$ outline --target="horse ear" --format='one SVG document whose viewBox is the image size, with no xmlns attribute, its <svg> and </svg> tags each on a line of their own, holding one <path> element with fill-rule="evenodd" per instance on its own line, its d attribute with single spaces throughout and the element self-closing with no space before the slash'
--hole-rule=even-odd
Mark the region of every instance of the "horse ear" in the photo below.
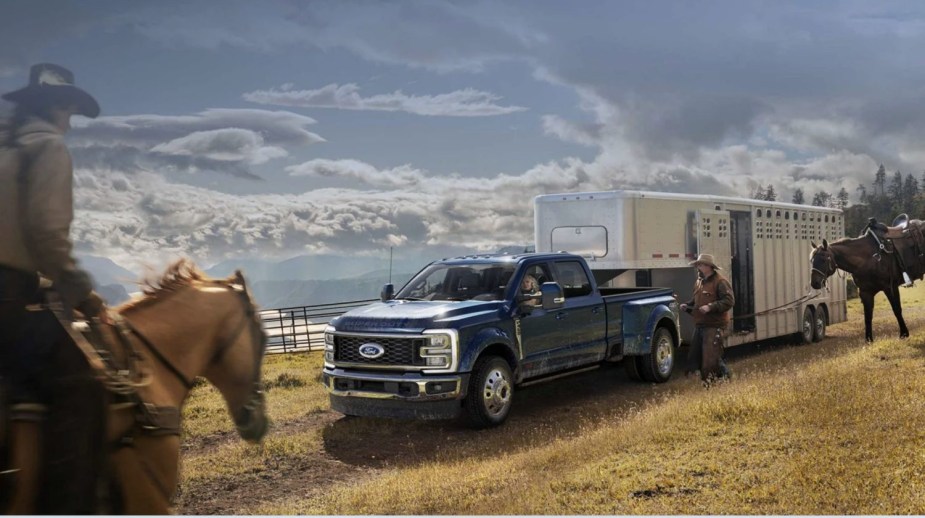
<svg viewBox="0 0 925 518">
<path fill-rule="evenodd" d="M 811 240 L 811 246 L 813 249 L 817 248 L 817 246 L 813 240 Z"/>
<path fill-rule="evenodd" d="M 827 249 L 828 247 L 828 243 L 827 239 L 824 238 L 822 242 L 823 249 Z"/>
<path fill-rule="evenodd" d="M 245 279 L 241 270 L 237 269 L 234 273 L 232 282 L 236 289 L 239 289 L 244 292 L 247 292 L 247 288 Z"/>
</svg>

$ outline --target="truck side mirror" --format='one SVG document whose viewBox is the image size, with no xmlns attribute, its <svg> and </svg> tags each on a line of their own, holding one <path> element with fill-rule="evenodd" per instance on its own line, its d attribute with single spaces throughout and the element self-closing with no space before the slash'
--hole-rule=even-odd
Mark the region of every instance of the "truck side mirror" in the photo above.
<svg viewBox="0 0 925 518">
<path fill-rule="evenodd" d="M 563 289 L 557 282 L 546 282 L 541 285 L 540 289 L 542 300 L 542 307 L 546 310 L 552 310 L 560 308 L 563 306 L 565 301 Z"/>
<path fill-rule="evenodd" d="M 393 299 L 395 292 L 394 285 L 390 283 L 386 283 L 383 287 L 380 293 L 380 301 L 385 302 Z"/>
</svg>

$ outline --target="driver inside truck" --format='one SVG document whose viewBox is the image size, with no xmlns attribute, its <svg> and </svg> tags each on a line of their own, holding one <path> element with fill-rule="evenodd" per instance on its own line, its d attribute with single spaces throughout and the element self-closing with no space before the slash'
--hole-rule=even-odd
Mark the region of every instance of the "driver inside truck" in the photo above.
<svg viewBox="0 0 925 518">
<path fill-rule="evenodd" d="M 529 274 L 525 274 L 521 282 L 521 286 L 520 286 L 522 295 L 539 295 L 539 285 L 535 277 Z M 523 301 L 523 304 L 534 306 L 539 306 L 540 302 L 539 298 L 532 298 Z"/>
</svg>

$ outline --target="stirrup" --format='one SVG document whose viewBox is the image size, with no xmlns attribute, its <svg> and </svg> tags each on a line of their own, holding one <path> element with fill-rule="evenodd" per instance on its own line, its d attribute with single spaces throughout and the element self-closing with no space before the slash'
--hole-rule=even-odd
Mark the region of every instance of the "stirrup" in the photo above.
<svg viewBox="0 0 925 518">
<path fill-rule="evenodd" d="M 914 282 L 913 281 L 909 276 L 907 272 L 902 273 L 905 284 L 901 286 L 906 288 L 914 286 Z"/>
</svg>

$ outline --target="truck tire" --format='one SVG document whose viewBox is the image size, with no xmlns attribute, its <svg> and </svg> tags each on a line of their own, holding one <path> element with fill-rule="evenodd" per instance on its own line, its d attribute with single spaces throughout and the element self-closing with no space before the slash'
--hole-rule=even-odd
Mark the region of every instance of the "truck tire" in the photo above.
<svg viewBox="0 0 925 518">
<path fill-rule="evenodd" d="M 818 342 L 825 338 L 826 334 L 827 320 L 826 312 L 822 306 L 816 307 L 812 341 Z"/>
<path fill-rule="evenodd" d="M 797 334 L 797 338 L 801 344 L 807 344 L 813 342 L 815 321 L 812 307 L 808 306 L 804 310 L 800 325 L 800 330 Z"/>
<path fill-rule="evenodd" d="M 474 367 L 464 404 L 469 423 L 476 428 L 485 428 L 499 425 L 505 421 L 513 404 L 514 381 L 510 366 L 503 358 L 496 356 L 488 356 L 479 359 Z"/>
<path fill-rule="evenodd" d="M 671 332 L 666 327 L 658 327 L 653 335 L 651 344 L 650 353 L 643 355 L 639 357 L 639 365 L 642 376 L 646 381 L 658 383 L 664 383 L 670 379 L 675 363 L 675 348 L 674 339 Z"/>
</svg>

